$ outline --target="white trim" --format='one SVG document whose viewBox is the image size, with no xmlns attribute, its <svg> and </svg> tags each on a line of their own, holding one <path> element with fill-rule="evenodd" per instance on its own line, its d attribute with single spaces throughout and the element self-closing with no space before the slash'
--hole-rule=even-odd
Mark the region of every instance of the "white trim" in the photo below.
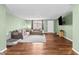
<svg viewBox="0 0 79 59">
<path fill-rule="evenodd" d="M 1 53 L 3 52 L 8 49 L 6 48 L 2 50 L 0 52 Z"/>
<path fill-rule="evenodd" d="M 71 49 L 78 54 L 79 54 L 79 52 L 73 48 Z"/>
<path fill-rule="evenodd" d="M 64 36 L 64 38 L 65 38 L 70 41 L 74 41 L 73 40 L 69 38 Z M 73 48 L 71 49 L 78 54 L 79 54 L 79 52 Z"/>
<path fill-rule="evenodd" d="M 73 40 L 65 36 L 63 37 L 70 41 L 74 41 Z"/>
</svg>

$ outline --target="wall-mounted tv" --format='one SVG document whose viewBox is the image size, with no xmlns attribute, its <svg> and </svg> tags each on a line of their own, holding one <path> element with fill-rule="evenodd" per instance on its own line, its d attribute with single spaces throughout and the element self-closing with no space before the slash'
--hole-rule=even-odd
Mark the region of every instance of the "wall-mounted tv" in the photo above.
<svg viewBox="0 0 79 59">
<path fill-rule="evenodd" d="M 58 24 L 60 25 L 64 25 L 65 23 L 65 22 L 62 17 L 61 15 L 58 19 Z"/>
<path fill-rule="evenodd" d="M 61 25 L 72 25 L 72 13 L 69 13 L 69 14 L 63 17 L 61 15 L 58 19 L 58 24 Z"/>
</svg>

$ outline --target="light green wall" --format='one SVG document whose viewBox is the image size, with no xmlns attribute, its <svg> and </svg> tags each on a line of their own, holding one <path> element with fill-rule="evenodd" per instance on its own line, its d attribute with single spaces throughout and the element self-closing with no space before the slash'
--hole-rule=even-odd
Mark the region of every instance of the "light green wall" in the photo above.
<svg viewBox="0 0 79 59">
<path fill-rule="evenodd" d="M 79 52 L 79 5 L 75 5 L 73 9 L 73 48 Z"/>
<path fill-rule="evenodd" d="M 5 27 L 6 23 L 6 10 L 4 5 L 0 5 L 0 51 L 6 48 L 6 25 Z"/>
<path fill-rule="evenodd" d="M 8 13 L 7 14 L 7 32 L 19 29 L 28 28 L 28 27 L 31 28 L 31 21 L 26 21 L 23 19 L 21 19 Z"/>
<path fill-rule="evenodd" d="M 54 21 L 54 32 L 57 32 L 55 33 L 59 32 L 59 27 L 57 19 Z"/>
<path fill-rule="evenodd" d="M 54 29 L 55 32 L 59 32 L 61 29 L 64 30 L 65 34 L 64 33 L 65 37 L 67 37 L 71 39 L 72 39 L 72 24 L 68 24 L 67 26 L 67 24 L 63 25 L 59 25 L 58 22 L 58 20 L 53 21 L 55 22 L 54 25 L 55 28 Z M 69 15 L 64 16 L 63 20 L 67 20 L 67 22 L 73 23 L 71 22 L 72 18 L 72 13 L 67 14 Z"/>
<path fill-rule="evenodd" d="M 63 18 L 64 22 L 65 20 L 65 25 L 72 25 L 72 20 L 73 22 L 72 18 L 72 14 L 73 16 L 72 12 L 70 12 L 65 16 Z"/>
<path fill-rule="evenodd" d="M 47 32 L 47 20 L 43 20 L 43 24 L 44 32 Z"/>
</svg>

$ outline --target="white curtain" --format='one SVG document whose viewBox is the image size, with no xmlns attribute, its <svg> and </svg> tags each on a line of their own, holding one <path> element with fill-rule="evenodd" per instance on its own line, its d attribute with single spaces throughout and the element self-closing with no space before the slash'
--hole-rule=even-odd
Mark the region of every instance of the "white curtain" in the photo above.
<svg viewBox="0 0 79 59">
<path fill-rule="evenodd" d="M 40 20 L 34 20 L 33 23 L 33 29 L 38 29 L 42 30 L 42 21 Z"/>
</svg>

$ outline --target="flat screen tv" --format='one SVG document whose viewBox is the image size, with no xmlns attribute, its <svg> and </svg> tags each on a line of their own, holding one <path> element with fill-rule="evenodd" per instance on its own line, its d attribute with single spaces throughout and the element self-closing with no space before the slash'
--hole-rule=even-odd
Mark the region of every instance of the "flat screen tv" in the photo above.
<svg viewBox="0 0 79 59">
<path fill-rule="evenodd" d="M 58 19 L 58 21 L 59 25 L 63 25 L 64 23 L 62 16 L 61 15 Z"/>
</svg>

